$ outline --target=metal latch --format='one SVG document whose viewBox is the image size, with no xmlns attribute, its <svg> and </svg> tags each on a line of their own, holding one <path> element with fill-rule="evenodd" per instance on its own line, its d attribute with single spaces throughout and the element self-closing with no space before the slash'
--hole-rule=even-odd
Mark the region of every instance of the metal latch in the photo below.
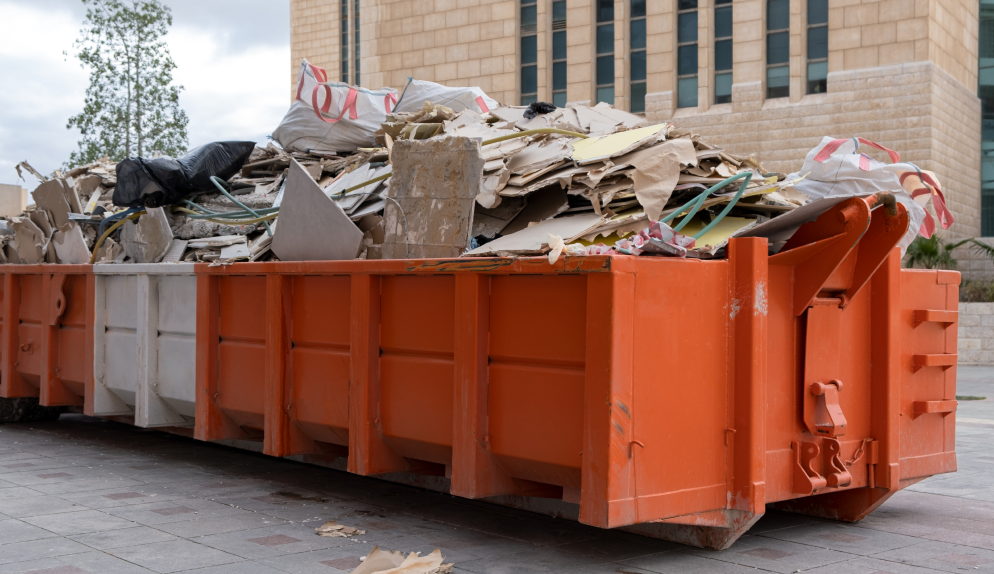
<svg viewBox="0 0 994 574">
<path fill-rule="evenodd" d="M 818 382 L 812 383 L 809 388 L 811 394 L 819 398 L 813 412 L 813 426 L 817 433 L 829 437 L 836 437 L 845 435 L 847 422 L 844 414 L 839 404 L 839 393 L 842 389 L 842 382 L 838 380 L 832 380 L 826 383 Z"/>
<path fill-rule="evenodd" d="M 849 486 L 852 482 L 852 477 L 841 457 L 841 448 L 839 440 L 825 437 L 820 439 L 821 445 L 817 442 L 799 441 L 791 441 L 794 459 L 793 470 L 793 492 L 808 495 L 819 489 L 828 487 L 837 488 Z M 820 455 L 822 459 L 822 468 L 826 475 L 821 476 L 812 464 Z"/>
</svg>

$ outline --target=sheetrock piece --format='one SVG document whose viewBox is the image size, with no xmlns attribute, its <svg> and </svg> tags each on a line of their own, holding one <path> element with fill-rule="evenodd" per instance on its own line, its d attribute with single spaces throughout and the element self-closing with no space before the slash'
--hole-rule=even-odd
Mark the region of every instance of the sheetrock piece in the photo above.
<svg viewBox="0 0 994 574">
<path fill-rule="evenodd" d="M 554 165 L 559 165 L 573 154 L 573 149 L 569 141 L 564 138 L 556 138 L 537 143 L 532 143 L 511 157 L 507 165 L 512 174 L 516 175 L 527 174 L 542 170 Z"/>
<path fill-rule="evenodd" d="M 247 243 L 247 238 L 243 235 L 229 235 L 225 236 L 218 236 L 194 239 L 189 240 L 188 247 L 192 249 L 215 248 L 219 248 L 240 243 Z"/>
<path fill-rule="evenodd" d="M 442 564 L 443 558 L 441 554 L 440 549 L 436 548 L 433 552 L 425 556 L 420 556 L 412 551 L 400 565 L 392 569 L 381 571 L 380 574 L 431 574 L 438 571 Z"/>
<path fill-rule="evenodd" d="M 168 220 L 162 207 L 156 208 L 146 208 L 146 215 L 139 217 L 137 225 L 132 219 L 125 222 L 121 232 L 121 242 L 125 252 L 130 256 L 135 263 L 159 263 L 172 244 L 173 235 Z"/>
<path fill-rule="evenodd" d="M 84 214 L 89 215 L 96 209 L 98 202 L 102 194 L 102 189 L 97 189 L 91 194 L 83 212 Z"/>
<path fill-rule="evenodd" d="M 450 133 L 463 126 L 473 124 L 481 124 L 485 121 L 482 116 L 471 109 L 467 108 L 460 112 L 451 120 L 447 120 L 443 122 L 444 130 L 446 133 Z"/>
<path fill-rule="evenodd" d="M 85 264 L 90 262 L 90 253 L 87 247 L 85 238 L 78 224 L 69 222 L 60 227 L 53 236 L 52 242 L 60 263 L 65 264 Z"/>
<path fill-rule="evenodd" d="M 469 244 L 475 201 L 483 183 L 483 158 L 478 140 L 456 137 L 395 141 L 392 158 L 394 170 L 388 195 L 398 203 L 388 202 L 384 210 L 386 234 L 382 252 L 383 258 L 459 257 Z"/>
<path fill-rule="evenodd" d="M 385 208 L 386 200 L 383 199 L 369 202 L 364 204 L 350 214 L 350 219 L 356 221 L 368 215 L 376 213 Z"/>
<path fill-rule="evenodd" d="M 360 565 L 353 570 L 351 574 L 376 574 L 386 570 L 392 569 L 401 565 L 405 558 L 402 552 L 386 550 L 381 550 L 378 546 L 374 546 L 371 552 L 365 557 Z"/>
<path fill-rule="evenodd" d="M 369 164 L 362 164 L 353 171 L 343 175 L 334 182 L 329 187 L 325 188 L 324 193 L 329 196 L 340 194 L 344 190 L 364 182 L 370 179 L 369 174 Z"/>
<path fill-rule="evenodd" d="M 50 214 L 45 209 L 36 209 L 28 214 L 29 219 L 38 227 L 45 236 L 46 240 L 50 238 L 54 232 L 56 228 L 52 223 Z"/>
<path fill-rule="evenodd" d="M 526 121 L 524 118 L 524 114 L 527 109 L 527 106 L 516 106 L 510 107 L 506 106 L 502 106 L 490 111 L 491 115 L 505 121 L 516 122 L 521 122 Z"/>
<path fill-rule="evenodd" d="M 563 238 L 567 244 L 601 224 L 605 218 L 595 213 L 582 215 L 549 219 L 515 233 L 504 236 L 466 253 L 469 256 L 495 256 L 503 254 L 542 254 L 548 247 L 549 234 L 556 235 Z"/>
<path fill-rule="evenodd" d="M 572 159 L 581 165 L 595 161 L 599 161 L 623 155 L 664 136 L 668 124 L 660 124 L 599 137 L 591 137 L 573 142 L 573 150 Z M 696 150 L 695 157 L 693 164 L 696 164 Z"/>
<path fill-rule="evenodd" d="M 227 246 L 221 249 L 220 255 L 220 259 L 228 260 L 241 259 L 247 259 L 251 257 L 251 253 L 248 244 L 243 243 Z"/>
<path fill-rule="evenodd" d="M 47 245 L 47 239 L 40 228 L 28 218 L 12 217 L 9 220 L 15 234 L 13 245 L 21 261 L 26 264 L 35 264 L 44 262 Z"/>
<path fill-rule="evenodd" d="M 727 216 L 704 235 L 697 239 L 695 248 L 716 247 L 721 245 L 744 228 L 756 224 L 756 219 Z M 707 224 L 696 217 L 680 230 L 680 234 L 687 236 L 693 236 L 703 230 Z M 680 222 L 676 220 L 671 224 L 675 225 Z"/>
<path fill-rule="evenodd" d="M 624 161 L 636 168 L 633 175 L 635 194 L 651 221 L 657 221 L 666 205 L 679 179 L 681 166 L 696 163 L 696 155 L 694 146 L 691 140 L 683 138 L 666 141 L 646 149 L 640 150 L 625 157 Z"/>
<path fill-rule="evenodd" d="M 551 172 L 523 187 L 515 187 L 509 184 L 508 186 L 501 190 L 500 195 L 506 197 L 520 195 L 524 195 L 535 191 L 558 183 L 561 188 L 569 188 L 573 182 L 575 176 L 586 173 L 593 169 L 603 166 L 599 163 L 583 166 L 573 166 Z"/>
<path fill-rule="evenodd" d="M 24 179 L 21 169 L 23 168 L 42 182 L 48 181 L 48 178 L 42 175 L 29 164 L 28 164 L 26 160 L 17 164 L 15 168 L 19 176 L 23 181 Z"/>
<path fill-rule="evenodd" d="M 189 243 L 187 240 L 177 239 L 174 238 L 168 250 L 161 261 L 164 263 L 179 262 L 183 255 Z"/>
<path fill-rule="evenodd" d="M 615 108 L 604 102 L 601 102 L 592 108 L 592 110 L 603 116 L 607 117 L 614 121 L 619 125 L 623 126 L 629 129 L 637 128 L 646 125 L 649 121 L 643 116 L 641 116 Z"/>
<path fill-rule="evenodd" d="M 103 242 L 97 252 L 95 262 L 100 263 L 107 263 L 115 261 L 120 256 L 124 253 L 120 245 L 110 237 L 108 237 Z"/>
<path fill-rule="evenodd" d="M 525 208 L 526 200 L 522 197 L 507 199 L 494 208 L 488 209 L 477 206 L 474 214 L 472 236 L 477 237 L 482 236 L 491 239 L 499 233 Z"/>
<path fill-rule="evenodd" d="M 521 175 L 516 175 L 508 180 L 508 185 L 512 185 L 522 187 L 550 172 L 559 168 L 565 164 L 565 160 L 536 171 Z"/>
<path fill-rule="evenodd" d="M 546 220 L 565 211 L 568 207 L 567 194 L 563 188 L 549 187 L 527 196 L 527 205 L 508 225 L 501 230 L 502 234 L 507 235 L 518 232 L 526 228 L 529 224 Z"/>
<path fill-rule="evenodd" d="M 41 184 L 31 193 L 38 207 L 47 211 L 52 215 L 54 226 L 57 228 L 62 226 L 69 221 L 68 215 L 70 211 L 70 206 L 66 198 L 66 187 L 64 181 L 59 179 L 52 179 Z"/>
<path fill-rule="evenodd" d="M 341 208 L 323 192 L 296 160 L 292 160 L 288 171 L 285 196 L 280 209 L 277 228 L 272 243 L 272 250 L 281 261 L 343 260 L 355 259 L 363 234 L 351 221 Z"/>
<path fill-rule="evenodd" d="M 512 157 L 526 148 L 529 143 L 527 137 L 519 137 L 491 144 L 483 147 L 481 152 L 485 161 L 491 161 L 497 159 Z M 481 140 L 484 141 L 498 137 L 502 135 L 499 131 L 491 130 L 492 135 L 488 135 Z"/>
</svg>

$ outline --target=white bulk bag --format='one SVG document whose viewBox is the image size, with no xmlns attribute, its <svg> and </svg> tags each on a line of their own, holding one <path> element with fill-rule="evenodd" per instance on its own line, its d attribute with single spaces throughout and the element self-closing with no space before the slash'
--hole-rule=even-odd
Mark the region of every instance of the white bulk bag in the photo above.
<svg viewBox="0 0 994 574">
<path fill-rule="evenodd" d="M 499 106 L 498 102 L 490 98 L 478 87 L 448 87 L 437 83 L 409 78 L 409 82 L 402 93 L 396 107 L 396 112 L 415 112 L 421 110 L 425 101 L 429 101 L 435 104 L 442 105 L 451 109 L 455 112 L 459 112 L 467 108 L 479 113 L 485 113 Z"/>
<path fill-rule="evenodd" d="M 912 163 L 901 162 L 897 152 L 862 138 L 835 139 L 826 136 L 819 145 L 809 151 L 800 171 L 789 175 L 791 179 L 805 176 L 794 187 L 814 200 L 822 197 L 843 195 L 862 196 L 882 191 L 894 193 L 897 199 L 908 210 L 910 222 L 909 228 L 899 243 L 903 254 L 918 233 L 928 238 L 935 232 L 935 222 L 929 213 L 924 209 L 930 199 L 943 228 L 947 230 L 954 220 L 945 203 L 945 199 L 935 174 L 920 169 Z M 893 163 L 889 164 L 877 161 L 857 151 L 861 143 L 887 152 Z"/>
<path fill-rule="evenodd" d="M 386 114 L 391 112 L 397 101 L 397 92 L 389 88 L 374 90 L 328 81 L 325 69 L 311 65 L 305 58 L 300 67 L 295 100 L 272 136 L 286 150 L 306 151 L 311 150 L 336 152 L 341 151 L 354 151 L 359 147 L 369 147 L 375 144 L 374 134 L 386 120 Z"/>
</svg>

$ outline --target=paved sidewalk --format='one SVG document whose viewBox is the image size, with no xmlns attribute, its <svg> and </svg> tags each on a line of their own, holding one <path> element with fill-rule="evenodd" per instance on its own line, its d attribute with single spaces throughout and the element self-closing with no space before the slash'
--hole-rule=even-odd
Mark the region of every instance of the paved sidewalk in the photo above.
<svg viewBox="0 0 994 574">
<path fill-rule="evenodd" d="M 849 525 L 772 512 L 726 552 L 707 551 L 466 500 L 77 415 L 64 415 L 58 422 L 0 426 L 0 574 L 107 574 L 194 572 L 200 574 L 337 573 L 351 571 L 375 543 L 394 550 L 428 552 L 439 546 L 457 572 L 525 574 L 535 572 L 604 573 L 688 573 L 787 572 L 906 574 L 933 572 L 994 572 L 994 368 L 959 368 L 960 395 L 987 396 L 992 400 L 960 403 L 957 445 L 960 472 L 927 480 L 899 493 L 859 525 Z M 368 531 L 356 540 L 316 537 L 313 528 L 330 519 Z"/>
</svg>

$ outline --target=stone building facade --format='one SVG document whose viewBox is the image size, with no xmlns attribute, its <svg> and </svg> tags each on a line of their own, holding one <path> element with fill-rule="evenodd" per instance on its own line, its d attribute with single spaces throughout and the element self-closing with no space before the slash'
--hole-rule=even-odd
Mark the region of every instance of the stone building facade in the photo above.
<svg viewBox="0 0 994 574">
<path fill-rule="evenodd" d="M 373 88 L 387 86 L 402 89 L 409 76 L 450 85 L 477 85 L 501 103 L 518 104 L 530 101 L 608 101 L 619 108 L 644 113 L 650 120 L 670 120 L 736 152 L 754 152 L 770 170 L 787 172 L 799 169 L 805 155 L 825 135 L 840 137 L 861 136 L 899 151 L 903 159 L 939 174 L 954 216 L 953 236 L 981 235 L 981 99 L 977 96 L 981 57 L 981 9 L 979 0 L 291 0 L 291 86 L 301 57 L 327 69 L 330 78 Z M 986 209 L 994 216 L 994 194 Z"/>
</svg>

